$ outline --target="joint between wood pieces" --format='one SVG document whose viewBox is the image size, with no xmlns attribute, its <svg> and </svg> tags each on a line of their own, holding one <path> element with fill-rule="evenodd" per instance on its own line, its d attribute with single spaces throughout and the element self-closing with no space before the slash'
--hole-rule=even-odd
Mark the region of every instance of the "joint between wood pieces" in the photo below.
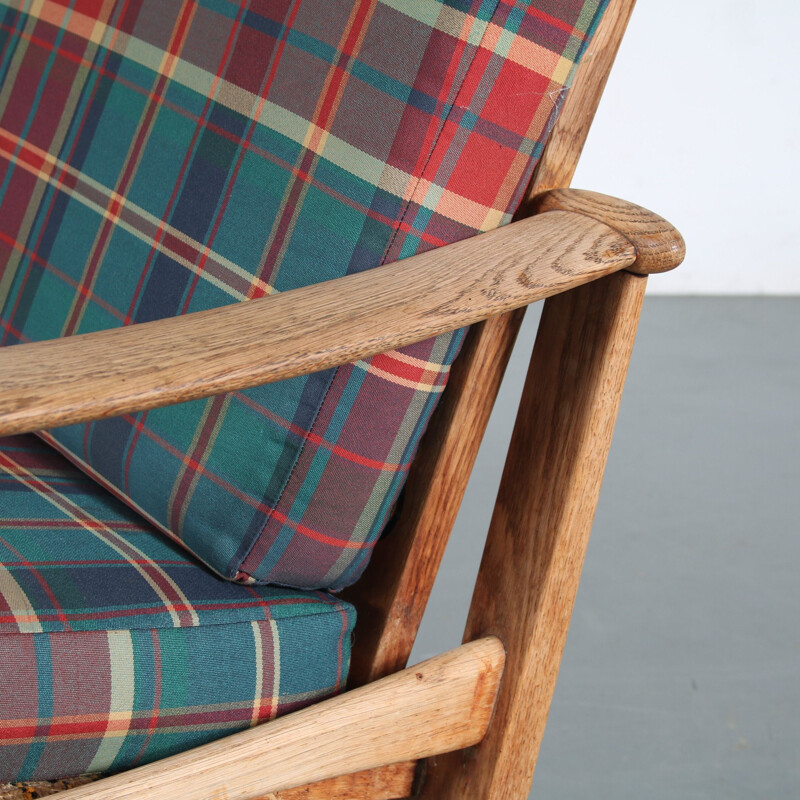
<svg viewBox="0 0 800 800">
<path fill-rule="evenodd" d="M 605 224 L 627 239 L 633 246 L 637 255 L 636 261 L 624 271 L 643 276 L 669 271 L 680 265 L 684 259 L 686 250 L 684 239 L 676 228 L 662 217 L 638 205 L 600 193 L 574 189 L 554 189 L 533 197 L 529 210 L 533 213 L 544 213 L 557 210 L 570 212 L 588 216 Z"/>
</svg>

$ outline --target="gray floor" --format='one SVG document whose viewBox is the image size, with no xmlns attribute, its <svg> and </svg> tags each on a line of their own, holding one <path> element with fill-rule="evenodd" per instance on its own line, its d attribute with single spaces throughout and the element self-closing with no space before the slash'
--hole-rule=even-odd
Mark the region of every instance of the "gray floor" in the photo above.
<svg viewBox="0 0 800 800">
<path fill-rule="evenodd" d="M 791 799 L 800 798 L 800 365 L 800 298 L 648 298 L 624 397 L 578 599 L 532 794 L 539 799 Z M 529 314 L 415 649 L 415 661 L 458 643 L 501 468 L 539 309 Z"/>
</svg>

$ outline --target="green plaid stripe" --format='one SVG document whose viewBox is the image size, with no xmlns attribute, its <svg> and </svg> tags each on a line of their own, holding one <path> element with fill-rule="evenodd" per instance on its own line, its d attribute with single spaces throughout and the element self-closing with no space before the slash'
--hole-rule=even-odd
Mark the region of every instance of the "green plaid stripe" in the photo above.
<svg viewBox="0 0 800 800">
<path fill-rule="evenodd" d="M 32 435 L 0 439 L 0 781 L 60 778 L 88 771 L 113 772 L 169 755 L 274 717 L 336 692 L 345 682 L 355 610 L 329 595 L 268 587 L 239 586 L 213 575 Z"/>
<path fill-rule="evenodd" d="M 5 345 L 135 323 L 235 302 L 360 271 L 495 227 L 510 219 L 542 148 L 574 69 L 599 19 L 605 0 L 412 0 L 250 0 L 246 2 L 162 0 L 0 0 L 0 335 Z M 389 516 L 460 343 L 456 333 L 347 367 L 243 392 L 52 432 L 46 439 L 160 529 L 177 538 L 226 578 L 309 587 L 341 587 L 356 579 Z"/>
</svg>

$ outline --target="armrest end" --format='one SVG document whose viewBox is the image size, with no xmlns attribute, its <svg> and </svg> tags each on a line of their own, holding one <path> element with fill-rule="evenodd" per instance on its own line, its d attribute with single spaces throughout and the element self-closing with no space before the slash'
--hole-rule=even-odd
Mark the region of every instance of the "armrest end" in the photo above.
<svg viewBox="0 0 800 800">
<path fill-rule="evenodd" d="M 669 271 L 680 265 L 684 259 L 686 250 L 683 238 L 674 226 L 662 217 L 638 205 L 599 193 L 573 189 L 555 189 L 533 197 L 531 211 L 537 213 L 559 210 L 582 214 L 602 222 L 622 234 L 634 245 L 637 255 L 636 261 L 626 270 L 635 274 L 646 275 Z"/>
</svg>

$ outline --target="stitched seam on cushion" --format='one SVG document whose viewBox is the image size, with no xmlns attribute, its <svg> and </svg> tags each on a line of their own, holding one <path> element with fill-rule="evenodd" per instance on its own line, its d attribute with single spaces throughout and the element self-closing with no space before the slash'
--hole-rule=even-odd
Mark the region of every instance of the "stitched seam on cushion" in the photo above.
<svg viewBox="0 0 800 800">
<path fill-rule="evenodd" d="M 194 563 L 188 562 L 198 569 L 210 571 L 228 582 L 227 577 L 209 565 L 183 542 L 137 507 L 129 505 L 131 501 L 124 501 L 118 495 L 119 490 L 102 476 L 91 474 L 85 470 L 91 468 L 81 462 L 70 451 L 65 449 L 55 440 L 51 444 L 49 432 L 43 430 L 37 440 L 47 449 L 51 449 L 59 455 L 65 458 L 69 464 L 78 470 L 77 475 L 86 479 L 92 487 L 98 487 L 102 492 L 106 492 L 117 502 L 123 503 L 126 509 L 141 518 L 142 522 L 155 528 L 157 533 L 163 533 L 173 543 L 179 546 L 188 553 Z M 279 586 L 297 591 L 322 591 L 316 586 L 305 587 L 301 586 L 284 584 L 273 584 Z M 350 606 L 340 600 L 334 598 L 330 607 L 340 610 Z M 0 625 L 0 636 L 9 634 Z M 293 617 L 277 617 L 281 619 L 288 619 Z M 207 624 L 229 624 L 221 622 Z M 178 626 L 182 627 L 203 627 L 201 626 Z M 315 614 L 327 612 L 321 610 Z M 118 630 L 116 629 L 98 629 L 102 630 Z M 59 631 L 43 631 L 51 633 Z"/>
<path fill-rule="evenodd" d="M 275 616 L 271 614 L 267 617 L 263 616 L 251 619 L 238 619 L 226 621 L 210 622 L 204 622 L 198 625 L 183 625 L 179 626 L 171 625 L 141 627 L 103 628 L 68 630 L 45 630 L 33 632 L 27 632 L 0 630 L 0 640 L 7 636 L 23 636 L 63 634 L 104 633 L 109 631 L 158 630 L 189 630 L 209 627 L 238 625 L 239 624 L 248 625 L 252 622 L 267 621 L 272 620 L 278 622 L 319 616 L 329 614 L 340 614 L 344 611 L 349 621 L 350 617 L 349 611 L 356 611 L 353 606 L 342 601 L 336 601 L 317 611 L 311 611 L 289 616 Z M 350 626 L 354 627 L 355 621 Z M 268 607 L 269 612 L 273 610 Z"/>
<path fill-rule="evenodd" d="M 254 592 L 255 598 L 251 594 L 241 599 L 249 601 L 248 608 L 254 616 L 258 610 L 260 616 L 247 619 L 234 619 L 204 622 L 197 625 L 150 625 L 139 628 L 109 628 L 105 627 L 89 629 L 89 631 L 98 630 L 102 631 L 113 630 L 145 630 L 191 628 L 202 627 L 208 625 L 226 625 L 256 621 L 264 617 L 264 612 L 268 610 L 268 618 L 275 619 L 291 619 L 336 612 L 340 614 L 353 608 L 348 604 L 339 599 L 317 592 L 315 597 L 306 597 L 312 602 L 317 604 L 309 609 L 305 602 L 306 610 L 298 614 L 281 613 L 281 608 L 293 606 L 291 599 L 287 602 L 282 602 L 277 597 L 271 604 L 270 600 L 259 596 Z M 197 605 L 202 605 L 207 599 L 202 597 L 194 599 L 187 597 L 180 584 L 171 578 L 174 584 L 185 598 L 187 605 L 193 609 Z M 62 629 L 40 631 L 44 633 L 77 633 L 86 631 L 71 631 Z M 4 626 L 0 626 L 0 636 L 19 633 L 21 635 L 27 635 L 19 631 L 9 631 L 3 630 Z M 187 566 L 204 571 L 206 567 L 188 562 Z M 143 554 L 150 564 L 157 564 L 147 554 Z M 70 500 L 69 496 L 58 492 L 58 496 Z M 65 619 L 62 623 L 69 625 L 69 619 Z M 258 604 L 252 604 L 254 598 Z M 153 604 L 153 608 L 157 609 L 157 604 Z M 37 618 L 40 614 L 34 610 Z M 294 598 L 301 601 L 305 598 Z M 235 598 L 231 598 L 231 602 L 235 602 Z M 49 609 L 51 613 L 56 609 Z"/>
<path fill-rule="evenodd" d="M 490 25 L 496 14 L 500 2 L 497 0 L 487 21 L 485 30 L 475 48 L 473 55 L 464 71 L 463 77 L 457 87 L 448 111 L 442 120 L 422 169 L 415 183 L 405 207 L 388 242 L 381 260 L 380 265 L 384 264 L 410 209 L 411 204 L 418 188 L 427 171 L 447 122 L 456 107 L 458 98 L 469 75 L 481 45 L 488 33 Z"/>
<path fill-rule="evenodd" d="M 282 501 L 289 484 L 297 469 L 301 457 L 305 449 L 316 422 L 321 412 L 333 384 L 334 379 L 340 368 L 336 367 L 333 371 L 324 393 L 318 405 L 310 424 L 304 434 L 303 438 L 292 465 L 287 474 L 274 505 L 270 509 L 257 534 L 253 536 L 252 540 L 235 567 L 236 571 L 233 576 L 225 576 L 231 579 L 235 579 L 236 575 L 242 572 L 241 565 L 245 562 L 252 550 L 263 535 L 268 524 Z M 257 578 L 245 572 L 252 580 L 264 582 L 264 578 Z"/>
</svg>

